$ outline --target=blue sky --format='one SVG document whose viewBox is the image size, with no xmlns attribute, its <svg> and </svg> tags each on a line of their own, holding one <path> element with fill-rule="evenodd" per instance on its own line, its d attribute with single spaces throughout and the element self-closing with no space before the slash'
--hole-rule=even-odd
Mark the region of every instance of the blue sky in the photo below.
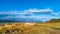
<svg viewBox="0 0 60 34">
<path fill-rule="evenodd" d="M 0 20 L 5 20 L 3 21 L 7 20 L 11 20 L 14 21 L 12 20 L 19 21 L 47 21 L 54 18 L 60 18 L 60 0 L 0 0 Z"/>
</svg>

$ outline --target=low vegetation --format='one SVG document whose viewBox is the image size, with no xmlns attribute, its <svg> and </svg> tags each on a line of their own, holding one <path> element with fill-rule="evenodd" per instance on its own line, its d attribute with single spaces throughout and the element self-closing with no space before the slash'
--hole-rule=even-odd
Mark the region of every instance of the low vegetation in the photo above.
<svg viewBox="0 0 60 34">
<path fill-rule="evenodd" d="M 57 22 L 55 23 L 51 21 L 47 21 L 49 22 L 41 23 L 22 23 L 24 22 L 20 23 L 21 22 L 17 23 L 1 23 L 0 26 L 0 34 L 60 34 L 60 22 Z M 53 21 L 54 21 L 54 20 L 53 19 Z M 50 23 L 51 22 L 53 23 Z"/>
</svg>

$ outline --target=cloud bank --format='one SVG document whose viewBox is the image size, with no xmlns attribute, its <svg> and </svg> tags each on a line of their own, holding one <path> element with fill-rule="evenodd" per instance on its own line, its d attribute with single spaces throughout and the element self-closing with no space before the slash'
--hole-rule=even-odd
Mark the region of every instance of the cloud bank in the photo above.
<svg viewBox="0 0 60 34">
<path fill-rule="evenodd" d="M 4 20 L 4 21 L 8 20 L 13 21 L 17 21 L 30 22 L 38 22 L 43 21 L 47 21 L 54 18 L 60 18 L 60 15 L 59 17 L 60 12 L 55 13 L 54 10 L 48 8 L 46 9 L 35 9 L 37 8 L 31 9 L 31 8 L 27 10 L 17 11 L 19 10 L 7 11 L 0 12 L 0 20 Z"/>
</svg>

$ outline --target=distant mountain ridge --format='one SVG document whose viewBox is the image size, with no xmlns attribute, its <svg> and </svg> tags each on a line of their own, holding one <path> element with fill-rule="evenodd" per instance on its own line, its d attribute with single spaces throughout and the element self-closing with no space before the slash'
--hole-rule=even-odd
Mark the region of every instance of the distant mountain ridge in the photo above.
<svg viewBox="0 0 60 34">
<path fill-rule="evenodd" d="M 44 22 L 41 20 L 38 21 L 38 20 L 26 19 L 22 19 L 20 20 L 0 20 L 0 22 Z M 60 22 L 60 19 L 52 19 L 48 21 L 44 21 L 47 22 Z"/>
<path fill-rule="evenodd" d="M 45 22 L 60 22 L 60 19 L 52 19 L 48 21 Z"/>
</svg>

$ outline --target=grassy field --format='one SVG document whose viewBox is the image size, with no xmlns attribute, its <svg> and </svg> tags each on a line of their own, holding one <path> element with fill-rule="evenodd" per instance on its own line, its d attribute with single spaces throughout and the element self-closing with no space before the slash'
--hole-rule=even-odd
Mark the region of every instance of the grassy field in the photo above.
<svg viewBox="0 0 60 34">
<path fill-rule="evenodd" d="M 0 34 L 60 34 L 60 23 L 7 23 L 5 24 L 0 24 Z"/>
</svg>

